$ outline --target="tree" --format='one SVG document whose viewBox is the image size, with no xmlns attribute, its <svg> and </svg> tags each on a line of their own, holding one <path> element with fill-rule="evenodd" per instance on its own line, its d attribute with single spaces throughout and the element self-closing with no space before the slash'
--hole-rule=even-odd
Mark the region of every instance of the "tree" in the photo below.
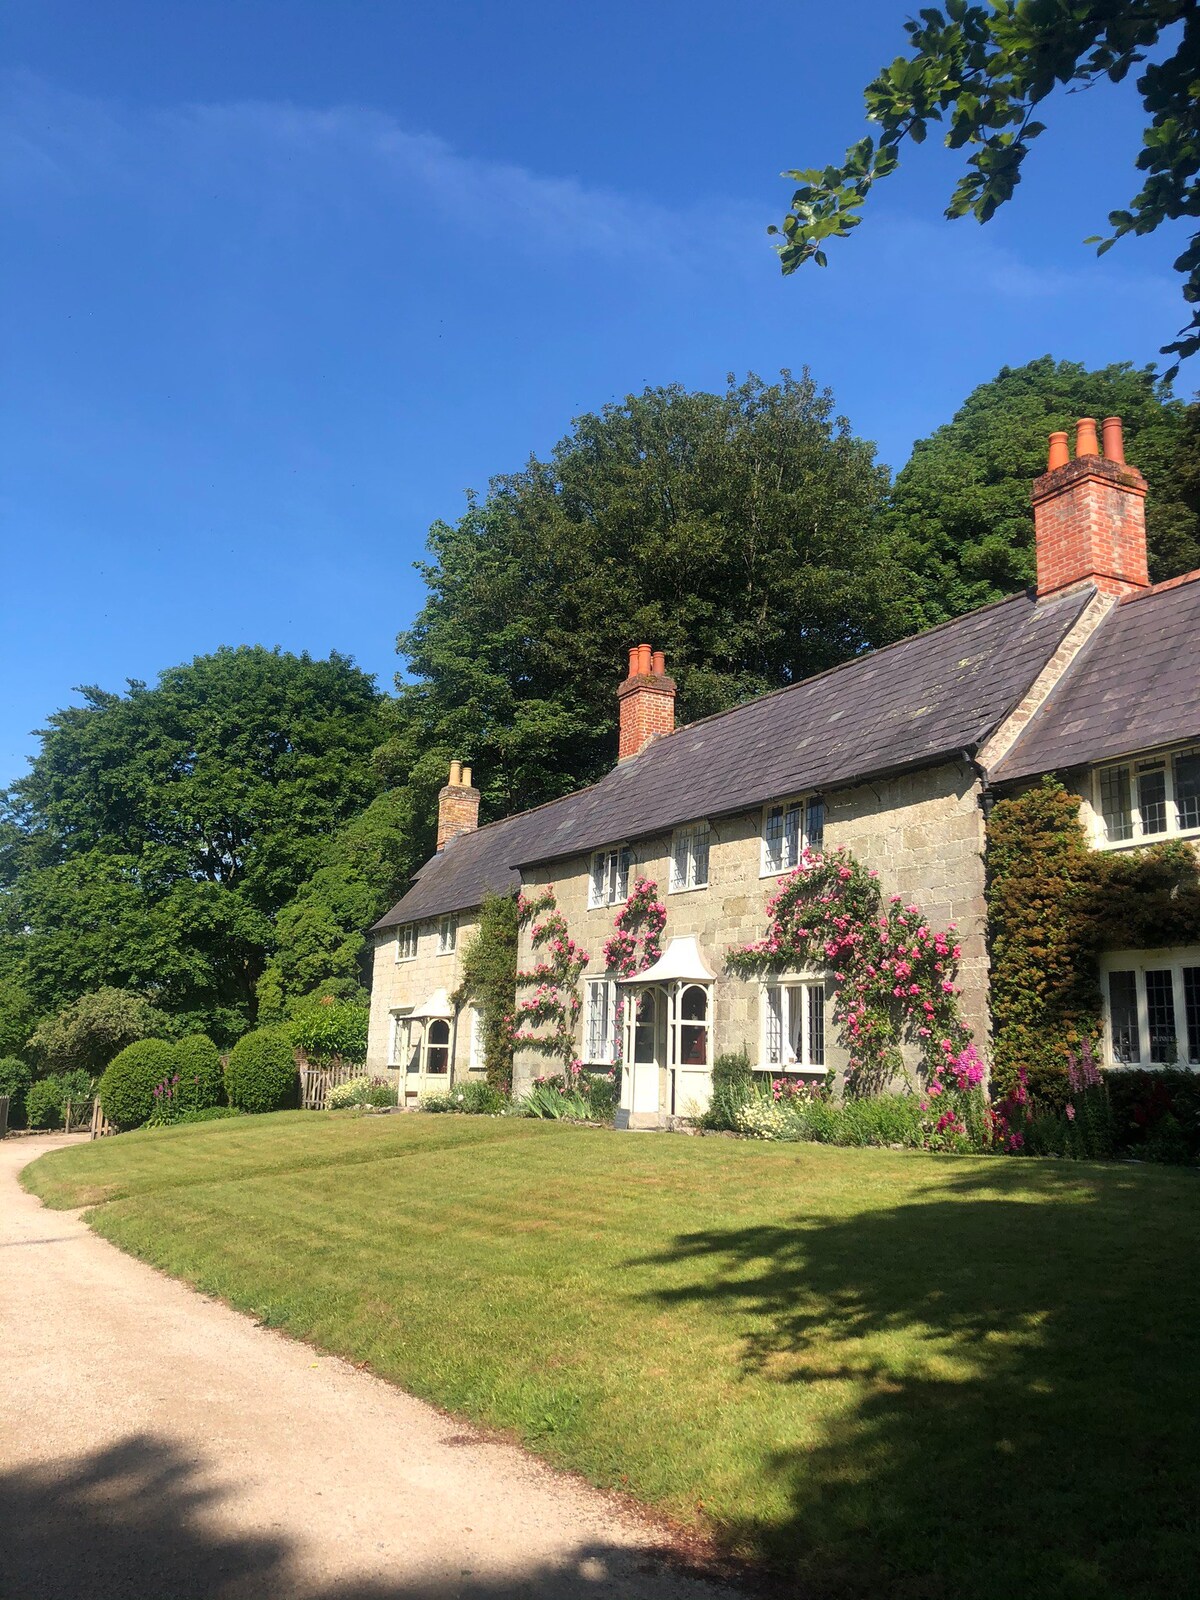
<svg viewBox="0 0 1200 1600">
<path fill-rule="evenodd" d="M 833 665 L 892 635 L 894 582 L 877 546 L 877 520 L 888 477 L 809 375 L 785 374 L 771 386 L 752 376 L 718 394 L 654 387 L 577 421 L 546 462 L 533 458 L 523 472 L 499 477 L 453 526 L 439 522 L 431 531 L 427 602 L 399 643 L 414 681 L 400 681 L 400 723 L 391 744 L 393 759 L 417 792 L 444 782 L 446 758 L 473 756 L 487 815 L 501 815 L 561 794 L 602 773 L 613 762 L 617 683 L 625 675 L 628 646 L 646 640 L 663 649 L 678 685 L 680 717 L 687 721 Z"/>
<path fill-rule="evenodd" d="M 227 1043 L 255 1019 L 256 987 L 273 944 L 275 917 L 319 865 L 331 834 L 366 805 L 379 787 L 371 753 L 386 731 L 374 682 L 343 655 L 321 660 L 253 647 L 225 649 L 162 673 L 154 688 L 133 680 L 121 696 L 91 686 L 80 691 L 85 704 L 52 715 L 30 773 L 0 797 L 4 815 L 0 836 L 0 969 L 19 979 L 44 1013 L 89 990 L 111 984 L 143 990 L 181 1022 Z"/>
<path fill-rule="evenodd" d="M 98 1077 L 119 1052 L 134 1043 L 165 1036 L 170 1030 L 169 1018 L 141 995 L 110 986 L 82 996 L 35 1028 L 27 1046 L 43 1074 L 79 1070 Z"/>
<path fill-rule="evenodd" d="M 888 520 L 894 558 L 911 576 L 909 627 L 913 632 L 1014 592 L 1035 579 L 1031 481 L 1045 469 L 1048 433 L 1069 427 L 1080 415 L 1121 415 L 1125 422 L 1128 457 L 1148 478 L 1147 527 L 1151 579 L 1158 581 L 1200 567 L 1200 407 L 1176 401 L 1149 368 L 1138 370 L 1126 363 L 1095 370 L 1046 356 L 1018 368 L 1007 368 L 971 393 L 950 422 L 914 445 L 912 456 L 895 481 Z"/>
<path fill-rule="evenodd" d="M 912 49 L 883 70 L 864 92 L 868 116 L 881 130 L 851 146 L 840 166 L 789 173 L 800 183 L 782 226 L 781 265 L 787 274 L 809 259 L 824 266 L 826 241 L 850 233 L 873 183 L 895 170 L 903 141 L 923 142 L 930 123 L 948 122 L 945 143 L 953 149 L 976 148 L 946 210 L 947 217 L 973 215 L 983 223 L 1014 193 L 1030 143 L 1046 128 L 1032 112 L 1059 85 L 1087 87 L 1105 78 L 1118 83 L 1158 45 L 1164 44 L 1163 59 L 1148 63 L 1136 83 L 1148 119 L 1136 165 L 1146 180 L 1128 208 L 1109 214 L 1110 238 L 1098 242 L 1101 254 L 1125 234 L 1147 234 L 1168 220 L 1200 216 L 1200 9 L 1193 0 L 997 0 L 988 5 L 947 0 L 945 13 L 929 7 L 905 25 Z M 1164 351 L 1180 359 L 1200 349 L 1200 234 L 1196 232 L 1174 266 L 1185 276 L 1184 299 L 1198 310 Z"/>
</svg>

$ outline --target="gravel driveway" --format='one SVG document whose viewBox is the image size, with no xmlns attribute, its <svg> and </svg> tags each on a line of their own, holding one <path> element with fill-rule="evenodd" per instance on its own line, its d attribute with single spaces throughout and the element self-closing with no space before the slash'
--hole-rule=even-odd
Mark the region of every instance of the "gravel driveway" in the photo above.
<svg viewBox="0 0 1200 1600">
<path fill-rule="evenodd" d="M 683 1574 L 653 1554 L 657 1533 L 584 1485 L 553 1472 L 514 1448 L 488 1441 L 389 1385 L 263 1327 L 126 1256 L 89 1232 L 75 1213 L 49 1211 L 17 1186 L 20 1166 L 68 1139 L 0 1140 L 0 1597 L 9 1600 L 225 1600 L 286 1596 L 304 1600 L 377 1600 L 617 1597 L 627 1600 L 714 1600 L 731 1592 Z"/>
</svg>

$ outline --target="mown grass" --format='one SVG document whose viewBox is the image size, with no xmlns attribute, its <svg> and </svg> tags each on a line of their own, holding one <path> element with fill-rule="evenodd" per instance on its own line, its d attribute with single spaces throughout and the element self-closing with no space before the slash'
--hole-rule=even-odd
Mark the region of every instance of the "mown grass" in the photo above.
<svg viewBox="0 0 1200 1600">
<path fill-rule="evenodd" d="M 811 1595 L 1145 1597 L 1194 1592 L 1200 1545 L 1200 1184 L 1190 1172 L 632 1135 L 513 1120 L 289 1114 L 139 1134 L 50 1154 L 27 1170 L 27 1185 L 56 1206 L 92 1204 L 91 1224 L 112 1241 L 273 1324 L 357 1360 L 451 1410 L 513 1432 L 544 1455 L 706 1529 L 727 1545 L 795 1576 L 798 1592 Z"/>
</svg>

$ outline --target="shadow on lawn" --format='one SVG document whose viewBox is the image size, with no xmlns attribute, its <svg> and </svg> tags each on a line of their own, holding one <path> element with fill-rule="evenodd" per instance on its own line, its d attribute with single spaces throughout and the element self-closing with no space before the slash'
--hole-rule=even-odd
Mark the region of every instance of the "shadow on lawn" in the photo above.
<svg viewBox="0 0 1200 1600">
<path fill-rule="evenodd" d="M 783 1490 L 785 1516 L 746 1516 L 721 1530 L 732 1546 L 757 1552 L 794 1577 L 800 1595 L 872 1595 L 939 1600 L 962 1596 L 1100 1597 L 1196 1593 L 1200 1535 L 1195 1488 L 1200 1472 L 1200 1211 L 1187 1188 L 1159 1183 L 1160 1174 L 999 1161 L 929 1188 L 914 1203 L 833 1219 L 800 1217 L 774 1225 L 682 1235 L 653 1262 L 677 1280 L 692 1263 L 701 1271 L 648 1297 L 660 1304 L 717 1303 L 740 1321 L 745 1382 L 807 1386 L 795 1434 L 763 1449 L 764 1484 Z"/>
<path fill-rule="evenodd" d="M 717 1600 L 723 1589 L 690 1581 L 652 1553 L 597 1543 L 579 1547 L 561 1567 L 531 1565 L 515 1578 L 471 1574 L 447 1551 L 447 1574 L 396 1581 L 352 1578 L 313 1588 L 296 1573 L 289 1542 L 276 1534 L 231 1535 L 215 1529 L 223 1505 L 236 1497 L 236 1485 L 165 1438 L 137 1435 L 71 1463 L 0 1473 L 0 1595 L 5 1600 L 452 1600 L 595 1600 L 617 1595 L 627 1600 Z M 379 1535 L 403 1536 L 403 1508 L 398 1504 L 394 1526 L 363 1533 L 363 1548 L 368 1560 Z"/>
</svg>

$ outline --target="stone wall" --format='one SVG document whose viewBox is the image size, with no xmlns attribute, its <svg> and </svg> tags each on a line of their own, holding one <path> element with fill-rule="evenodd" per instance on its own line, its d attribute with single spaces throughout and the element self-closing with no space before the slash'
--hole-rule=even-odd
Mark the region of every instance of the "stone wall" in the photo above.
<svg viewBox="0 0 1200 1600">
<path fill-rule="evenodd" d="M 397 961 L 397 933 L 394 928 L 375 938 L 366 1070 L 395 1084 L 400 1074 L 400 1064 L 389 1059 L 392 1039 L 391 1017 L 394 1009 L 418 1006 L 435 990 L 444 989 L 451 996 L 461 979 L 461 953 L 478 927 L 473 911 L 459 914 L 455 950 L 446 955 L 438 954 L 438 918 L 419 922 L 416 957 Z M 482 1064 L 473 1075 L 470 1071 L 470 1008 L 462 1008 L 452 1028 L 452 1079 L 468 1076 L 482 1077 Z"/>
<path fill-rule="evenodd" d="M 980 786 L 972 768 L 959 761 L 909 775 L 826 794 L 826 848 L 845 847 L 878 871 L 882 892 L 916 902 L 936 930 L 956 922 L 963 954 L 960 968 L 963 1014 L 982 1052 L 987 1042 L 987 970 L 983 860 L 983 820 L 979 804 Z M 729 948 L 761 937 L 766 926 L 765 905 L 777 879 L 761 875 L 761 810 L 712 820 L 708 886 L 689 891 L 669 893 L 669 834 L 635 842 L 629 881 L 640 875 L 655 880 L 668 915 L 662 941 L 693 934 L 717 976 L 714 995 L 714 1055 L 746 1046 L 756 1064 L 760 1053 L 760 984 L 727 976 L 723 965 Z M 604 975 L 603 945 L 611 933 L 618 907 L 588 908 L 589 859 L 583 855 L 524 872 L 527 896 L 551 884 L 572 936 L 591 956 L 584 977 Z M 546 1057 L 527 1049 L 516 1054 L 513 1085 L 519 1090 L 548 1069 Z M 838 1072 L 847 1065 L 827 1016 L 827 1062 Z M 517 965 L 525 969 L 536 963 L 526 928 L 522 933 Z"/>
</svg>

